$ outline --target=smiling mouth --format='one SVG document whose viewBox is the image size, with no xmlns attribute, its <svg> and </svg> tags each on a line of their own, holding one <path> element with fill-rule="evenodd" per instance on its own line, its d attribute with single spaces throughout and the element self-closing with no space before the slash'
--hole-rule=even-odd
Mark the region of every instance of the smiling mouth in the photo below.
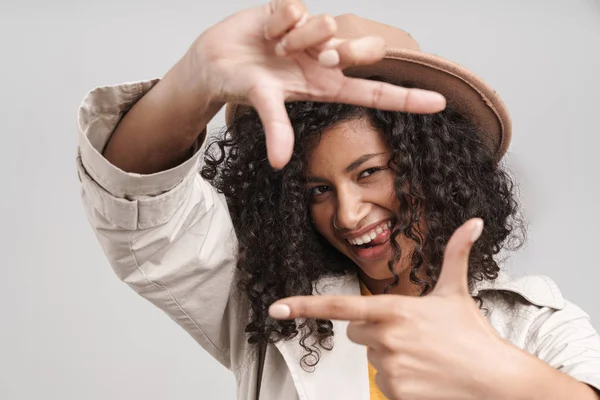
<svg viewBox="0 0 600 400">
<path fill-rule="evenodd" d="M 356 238 L 346 239 L 352 253 L 361 260 L 373 260 L 388 257 L 391 244 L 390 244 L 392 236 L 392 228 L 396 222 L 389 220 L 382 223 L 372 230 L 368 232 L 368 239 L 361 240 L 366 235 Z M 376 236 L 373 239 L 373 230 Z"/>
<path fill-rule="evenodd" d="M 389 237 L 390 230 L 393 225 L 393 220 L 388 220 L 383 222 L 369 231 L 360 236 L 346 239 L 346 240 L 352 247 L 361 248 L 365 248 L 372 247 L 376 245 L 384 243 Z"/>
</svg>

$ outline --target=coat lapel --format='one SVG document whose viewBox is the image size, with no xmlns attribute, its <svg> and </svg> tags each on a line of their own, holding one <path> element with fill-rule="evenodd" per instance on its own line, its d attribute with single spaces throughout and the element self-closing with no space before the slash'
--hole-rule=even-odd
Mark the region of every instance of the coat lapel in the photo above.
<svg viewBox="0 0 600 400">
<path fill-rule="evenodd" d="M 320 360 L 313 372 L 305 372 L 300 365 L 300 360 L 304 353 L 304 349 L 300 346 L 298 337 L 288 341 L 280 341 L 275 344 L 283 356 L 289 369 L 300 400 L 369 400 L 368 366 L 365 347 L 352 343 L 346 336 L 347 321 L 333 321 L 335 335 L 333 351 L 322 350 Z M 313 294 L 330 295 L 355 295 L 360 296 L 360 288 L 357 276 L 347 275 L 340 277 L 323 279 L 316 284 Z"/>
</svg>

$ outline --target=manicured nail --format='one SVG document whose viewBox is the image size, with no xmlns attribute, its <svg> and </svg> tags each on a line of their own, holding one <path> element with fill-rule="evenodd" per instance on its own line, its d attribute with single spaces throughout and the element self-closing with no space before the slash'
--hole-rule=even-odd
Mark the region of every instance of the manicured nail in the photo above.
<svg viewBox="0 0 600 400">
<path fill-rule="evenodd" d="M 275 304 L 269 307 L 269 314 L 272 318 L 279 319 L 283 319 L 287 318 L 291 315 L 291 311 L 290 307 L 284 304 Z"/>
<path fill-rule="evenodd" d="M 484 226 L 484 222 L 482 221 L 484 220 L 477 218 L 473 224 L 471 237 L 471 241 L 474 242 L 478 240 L 482 233 Z"/>
<path fill-rule="evenodd" d="M 285 47 L 286 43 L 286 39 L 284 37 L 281 41 L 276 44 L 275 49 L 275 53 L 280 56 L 284 56 L 286 55 L 286 51 Z"/>
<path fill-rule="evenodd" d="M 329 49 L 321 52 L 318 57 L 319 64 L 325 67 L 334 67 L 338 65 L 340 61 L 339 53 L 334 49 Z"/>
</svg>

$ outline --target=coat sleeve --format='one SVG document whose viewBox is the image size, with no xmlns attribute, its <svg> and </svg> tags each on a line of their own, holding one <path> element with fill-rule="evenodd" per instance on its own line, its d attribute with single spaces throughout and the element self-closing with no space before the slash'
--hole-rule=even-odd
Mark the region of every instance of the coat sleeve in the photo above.
<svg viewBox="0 0 600 400">
<path fill-rule="evenodd" d="M 565 305 L 562 309 L 544 308 L 543 312 L 537 316 L 529 330 L 528 350 L 553 367 L 593 387 L 600 392 L 600 336 L 591 324 L 589 316 L 575 304 L 565 301 Z"/>
<path fill-rule="evenodd" d="M 87 217 L 108 260 L 117 276 L 139 294 L 161 309 L 188 332 L 202 347 L 227 368 L 233 368 L 230 355 L 232 330 L 239 330 L 232 305 L 237 242 L 224 198 L 198 174 L 201 151 L 173 169 L 150 175 L 127 173 L 111 164 L 101 155 L 106 143 L 123 114 L 159 80 L 152 80 L 95 88 L 86 96 L 79 110 L 79 141 L 77 165 L 83 203 Z"/>
</svg>

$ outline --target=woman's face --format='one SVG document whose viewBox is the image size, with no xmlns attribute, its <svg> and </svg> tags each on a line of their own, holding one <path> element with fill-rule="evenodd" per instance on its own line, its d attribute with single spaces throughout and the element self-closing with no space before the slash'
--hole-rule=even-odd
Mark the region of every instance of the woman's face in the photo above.
<svg viewBox="0 0 600 400">
<path fill-rule="evenodd" d="M 393 254 L 390 244 L 390 227 L 396 220 L 396 211 L 399 205 L 394 189 L 395 173 L 387 167 L 391 150 L 380 132 L 371 126 L 366 119 L 340 123 L 324 132 L 318 144 L 308 156 L 307 167 L 308 188 L 311 193 L 310 211 L 316 229 L 335 247 L 358 265 L 366 275 L 374 279 L 385 279 L 393 277 L 387 264 Z"/>
</svg>

